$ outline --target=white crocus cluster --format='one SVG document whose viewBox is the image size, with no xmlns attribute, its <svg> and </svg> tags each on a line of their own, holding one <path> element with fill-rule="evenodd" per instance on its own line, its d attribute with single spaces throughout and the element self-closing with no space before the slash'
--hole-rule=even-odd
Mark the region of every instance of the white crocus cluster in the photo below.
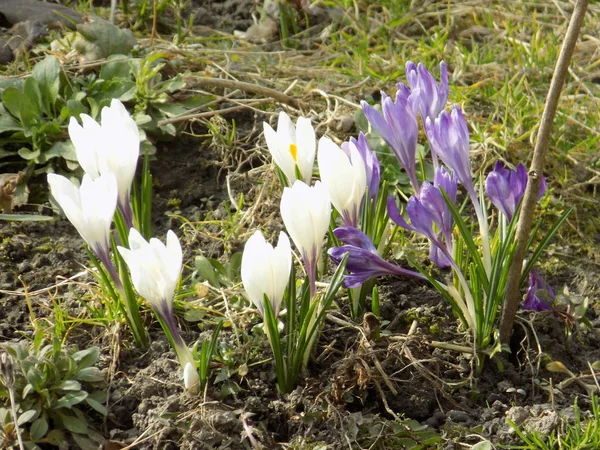
<svg viewBox="0 0 600 450">
<path fill-rule="evenodd" d="M 183 371 L 185 388 L 191 392 L 198 392 L 199 377 L 192 353 L 180 336 L 173 313 L 173 299 L 182 266 L 182 251 L 178 238 L 172 231 L 167 232 L 167 245 L 154 238 L 147 242 L 133 226 L 133 216 L 130 197 L 131 186 L 134 178 L 140 149 L 140 137 L 137 125 L 119 100 L 113 99 L 110 106 L 102 108 L 100 124 L 86 114 L 81 115 L 82 126 L 72 116 L 68 128 L 71 139 L 75 147 L 78 161 L 85 173 L 80 186 L 60 175 L 48 174 L 48 180 L 52 195 L 91 249 L 109 272 L 118 288 L 122 289 L 122 284 L 110 258 L 110 230 L 115 211 L 118 207 L 129 230 L 129 248 L 117 247 L 130 272 L 131 281 L 139 294 L 147 300 L 167 328 Z"/>
</svg>

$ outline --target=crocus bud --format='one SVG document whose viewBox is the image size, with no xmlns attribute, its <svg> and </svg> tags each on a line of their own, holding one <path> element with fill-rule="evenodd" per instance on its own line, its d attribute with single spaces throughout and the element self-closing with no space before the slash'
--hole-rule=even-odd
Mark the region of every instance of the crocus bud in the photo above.
<svg viewBox="0 0 600 450">
<path fill-rule="evenodd" d="M 74 226 L 93 252 L 100 258 L 103 263 L 107 263 L 110 250 L 110 229 L 117 203 L 117 185 L 115 177 L 112 173 L 105 173 L 94 180 L 86 173 L 79 188 L 65 177 L 55 174 L 48 174 L 48 181 L 52 195 L 61 208 L 68 219 Z"/>
<path fill-rule="evenodd" d="M 399 83 L 395 102 L 383 91 L 381 104 L 383 115 L 364 101 L 360 101 L 364 113 L 371 125 L 390 147 L 409 178 L 414 191 L 418 192 L 419 186 L 416 175 L 416 149 L 418 134 L 418 125 L 416 113 L 409 101 L 410 90 L 405 86 Z"/>
<path fill-rule="evenodd" d="M 257 230 L 245 244 L 241 265 L 241 278 L 247 295 L 263 316 L 264 314 L 264 300 L 265 294 L 271 303 L 271 307 L 276 317 L 278 313 L 289 278 L 292 265 L 292 258 L 290 242 L 285 232 L 280 232 L 278 244 L 275 248 L 265 240 L 261 232 Z"/>
<path fill-rule="evenodd" d="M 355 145 L 349 145 L 349 156 L 337 145 L 327 137 L 322 137 L 319 141 L 318 161 L 321 180 L 327 189 L 333 205 L 343 218 L 345 225 L 356 227 L 359 219 L 362 202 L 366 189 L 366 173 L 363 159 Z"/>
<path fill-rule="evenodd" d="M 446 64 L 442 61 L 440 64 L 440 83 L 438 84 L 433 76 L 421 62 L 417 66 L 412 62 L 406 62 L 406 73 L 411 92 L 409 99 L 415 110 L 419 112 L 423 121 L 428 117 L 435 119 L 446 106 L 448 95 L 448 76 Z"/>
<path fill-rule="evenodd" d="M 183 370 L 183 374 L 184 386 L 187 391 L 193 394 L 197 394 L 199 390 L 200 378 L 197 370 L 195 366 L 192 362 L 187 362 Z"/>
<path fill-rule="evenodd" d="M 539 275 L 535 270 L 531 270 L 529 277 L 529 286 L 523 304 L 523 309 L 537 311 L 539 312 L 544 311 L 551 310 L 551 304 L 555 299 L 555 294 L 553 290 Z"/>
<path fill-rule="evenodd" d="M 366 176 L 366 182 L 370 199 L 376 201 L 378 196 L 380 180 L 380 165 L 377 156 L 370 148 L 365 135 L 360 131 L 358 139 L 351 137 L 349 141 L 342 143 L 341 147 L 349 158 L 351 155 L 351 147 L 355 147 L 358 151 L 364 163 Z"/>
<path fill-rule="evenodd" d="M 504 214 L 508 221 L 511 221 L 516 211 L 517 206 L 521 201 L 525 191 L 528 179 L 528 175 L 525 167 L 520 163 L 515 170 L 508 170 L 501 161 L 496 161 L 493 171 L 489 173 L 485 184 L 486 193 L 491 202 Z M 538 194 L 538 199 L 545 193 L 545 179 L 543 176 Z"/>
<path fill-rule="evenodd" d="M 264 133 L 268 148 L 276 165 L 280 168 L 287 178 L 289 185 L 292 185 L 297 178 L 296 171 L 300 172 L 301 178 L 306 184 L 310 184 L 313 169 L 316 150 L 316 141 L 315 132 L 308 118 L 300 117 L 295 127 L 288 115 L 284 112 L 280 112 L 278 120 L 277 131 L 275 132 L 270 125 L 265 122 L 263 123 Z"/>
<path fill-rule="evenodd" d="M 281 213 L 284 223 L 289 234 L 302 256 L 311 285 L 311 293 L 314 293 L 316 278 L 316 266 L 322 250 L 323 239 L 329 227 L 331 212 L 331 203 L 328 191 L 319 180 L 311 187 L 298 180 L 289 188 L 284 188 L 280 206 Z"/>
<path fill-rule="evenodd" d="M 118 189 L 118 207 L 125 219 L 128 226 L 131 226 L 132 214 L 130 199 L 131 185 L 134 177 L 140 150 L 140 137 L 137 125 L 121 102 L 116 99 L 112 99 L 110 107 L 104 107 L 101 112 L 101 125 L 85 114 L 81 114 L 82 126 L 72 116 L 68 128 L 70 137 L 75 147 L 78 161 L 83 170 L 94 179 L 101 175 L 111 171 L 116 177 Z"/>
<path fill-rule="evenodd" d="M 477 194 L 475 192 L 472 180 L 469 157 L 469 134 L 467 124 L 462 112 L 458 106 L 454 105 L 452 112 L 442 111 L 437 118 L 433 119 L 429 117 L 425 119 L 425 128 L 428 140 L 433 153 L 443 161 L 446 166 L 450 168 L 472 197 L 476 198 Z"/>
</svg>

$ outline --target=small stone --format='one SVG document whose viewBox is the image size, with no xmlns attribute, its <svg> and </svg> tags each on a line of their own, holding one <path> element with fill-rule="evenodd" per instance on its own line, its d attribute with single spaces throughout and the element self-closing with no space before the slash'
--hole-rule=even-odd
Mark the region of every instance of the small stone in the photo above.
<svg viewBox="0 0 600 450">
<path fill-rule="evenodd" d="M 526 431 L 531 432 L 536 432 L 540 434 L 542 438 L 546 438 L 557 427 L 559 423 L 559 415 L 555 412 L 548 412 L 547 414 L 539 418 L 535 418 L 528 420 L 525 426 Z"/>
<path fill-rule="evenodd" d="M 451 410 L 447 412 L 447 417 L 455 423 L 467 423 L 471 420 L 467 413 L 457 410 Z"/>
<path fill-rule="evenodd" d="M 527 408 L 522 407 L 518 406 L 511 407 L 506 413 L 506 418 L 511 420 L 513 422 L 518 426 L 522 424 L 529 416 L 529 412 Z"/>
</svg>

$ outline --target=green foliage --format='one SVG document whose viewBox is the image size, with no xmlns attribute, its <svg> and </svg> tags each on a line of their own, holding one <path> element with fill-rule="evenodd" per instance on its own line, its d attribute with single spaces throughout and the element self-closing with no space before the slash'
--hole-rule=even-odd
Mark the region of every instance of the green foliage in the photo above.
<svg viewBox="0 0 600 450">
<path fill-rule="evenodd" d="M 14 383 L 10 383 L 3 376 L 0 386 L 0 402 L 10 406 L 9 389 L 13 389 L 15 396 L 15 406 L 18 413 L 18 426 L 24 428 L 24 439 L 32 444 L 52 444 L 58 446 L 68 434 L 83 448 L 98 447 L 98 435 L 91 429 L 86 416 L 92 410 L 105 417 L 108 412 L 103 404 L 106 399 L 106 392 L 97 388 L 105 381 L 102 372 L 95 366 L 99 357 L 99 347 L 91 347 L 80 351 L 63 347 L 59 339 L 55 337 L 50 344 L 46 341 L 43 330 L 38 330 L 32 341 L 12 344 L 4 349 L 12 356 L 14 367 Z M 0 421 L 6 431 L 10 416 L 5 408 L 0 408 Z"/>
<path fill-rule="evenodd" d="M 170 95 L 184 87 L 185 83 L 181 73 L 170 79 L 163 79 L 161 72 L 166 65 L 160 52 L 139 58 L 122 55 L 113 55 L 108 58 L 98 73 L 92 72 L 82 75 L 71 76 L 65 72 L 56 58 L 50 55 L 34 66 L 30 76 L 25 79 L 0 79 L 0 166 L 13 162 L 16 156 L 46 168 L 54 157 L 64 159 L 68 168 L 72 170 L 78 167 L 74 147 L 68 139 L 67 128 L 70 118 L 85 113 L 98 120 L 101 109 L 113 99 L 135 104 L 134 120 L 143 131 L 162 138 L 172 138 L 178 133 L 173 123 L 161 123 L 166 119 L 181 114 L 204 103 L 206 99 L 202 96 L 190 98 L 181 102 L 172 102 Z M 151 153 L 153 146 L 144 139 L 141 146 Z"/>
<path fill-rule="evenodd" d="M 263 303 L 264 307 L 264 320 L 265 332 L 269 340 L 274 357 L 277 375 L 278 386 L 281 393 L 289 393 L 295 388 L 301 371 L 305 369 L 322 324 L 337 292 L 341 286 L 344 276 L 344 272 L 348 255 L 345 255 L 333 274 L 327 290 L 322 297 L 311 298 L 308 278 L 304 279 L 303 287 L 299 295 L 296 295 L 296 282 L 295 271 L 293 267 L 290 273 L 290 278 L 283 301 L 287 312 L 284 327 L 283 340 L 280 336 L 277 319 L 270 302 L 266 295 Z"/>
</svg>

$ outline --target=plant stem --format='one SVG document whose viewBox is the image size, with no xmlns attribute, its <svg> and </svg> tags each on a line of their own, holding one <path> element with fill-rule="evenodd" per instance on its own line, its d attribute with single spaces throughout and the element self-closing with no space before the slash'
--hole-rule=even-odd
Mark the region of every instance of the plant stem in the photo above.
<svg viewBox="0 0 600 450">
<path fill-rule="evenodd" d="M 536 203 L 543 170 L 545 156 L 548 150 L 550 134 L 562 88 L 567 74 L 569 65 L 580 31 L 588 4 L 588 0 L 577 0 L 555 68 L 554 74 L 550 86 L 537 137 L 527 183 L 519 219 L 516 238 L 517 242 L 516 249 L 509 270 L 500 327 L 500 339 L 502 343 L 508 344 L 512 333 L 514 321 L 520 298 L 520 281 L 522 267 Z"/>
</svg>

